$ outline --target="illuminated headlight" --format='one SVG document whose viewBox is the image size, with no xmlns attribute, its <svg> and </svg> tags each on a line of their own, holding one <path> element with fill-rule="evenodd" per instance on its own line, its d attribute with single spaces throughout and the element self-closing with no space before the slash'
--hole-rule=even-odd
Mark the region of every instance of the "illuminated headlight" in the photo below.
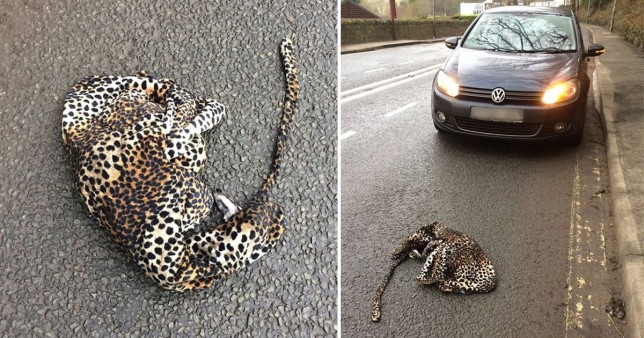
<svg viewBox="0 0 644 338">
<path fill-rule="evenodd" d="M 565 101 L 570 100 L 576 97 L 578 90 L 579 85 L 576 79 L 573 79 L 563 83 L 557 83 L 550 86 L 545 92 L 542 98 L 542 102 L 546 104 L 552 104 Z"/>
<path fill-rule="evenodd" d="M 450 77 L 440 69 L 437 76 L 437 81 L 436 81 L 438 89 L 443 93 L 450 96 L 455 97 L 459 94 L 459 87 L 456 81 Z"/>
</svg>

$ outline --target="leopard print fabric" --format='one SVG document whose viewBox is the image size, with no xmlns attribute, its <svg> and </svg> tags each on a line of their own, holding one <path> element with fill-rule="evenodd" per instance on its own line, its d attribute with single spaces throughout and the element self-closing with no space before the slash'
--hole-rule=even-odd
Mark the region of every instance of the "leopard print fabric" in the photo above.
<svg viewBox="0 0 644 338">
<path fill-rule="evenodd" d="M 474 240 L 463 234 L 438 223 L 434 222 L 409 235 L 392 256 L 393 261 L 383 281 L 374 294 L 372 304 L 371 321 L 376 322 L 380 321 L 381 315 L 381 298 L 397 266 L 408 257 L 426 260 L 421 272 L 416 278 L 419 284 L 430 285 L 436 283 L 441 291 L 448 292 L 458 292 L 466 294 L 477 292 L 487 293 L 493 290 L 496 286 L 496 273 L 488 257 Z"/>
<path fill-rule="evenodd" d="M 280 45 L 280 53 L 285 72 L 287 89 L 270 172 L 260 191 L 246 209 L 241 209 L 221 194 L 213 191 L 197 175 L 206 163 L 206 144 L 203 134 L 221 122 L 226 113 L 224 105 L 216 101 L 195 96 L 169 79 L 156 79 L 145 74 L 127 77 L 109 76 L 89 77 L 75 84 L 66 97 L 62 120 L 62 137 L 74 167 L 74 175 L 83 201 L 89 213 L 155 282 L 166 289 L 178 291 L 210 287 L 216 282 L 265 255 L 279 240 L 284 230 L 285 218 L 283 208 L 270 201 L 268 193 L 276 181 L 289 130 L 297 110 L 299 86 L 292 42 L 285 38 Z M 198 233 L 193 232 L 209 213 L 213 203 L 223 209 L 225 222 Z"/>
</svg>

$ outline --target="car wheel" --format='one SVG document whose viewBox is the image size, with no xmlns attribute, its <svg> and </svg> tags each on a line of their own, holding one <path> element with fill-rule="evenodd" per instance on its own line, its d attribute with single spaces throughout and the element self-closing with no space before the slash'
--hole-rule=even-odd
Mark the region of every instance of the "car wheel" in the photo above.
<svg viewBox="0 0 644 338">
<path fill-rule="evenodd" d="M 571 146 L 575 147 L 580 145 L 582 141 L 585 122 L 586 121 L 584 121 L 581 126 L 575 133 L 571 135 L 567 138 L 566 143 Z"/>
</svg>

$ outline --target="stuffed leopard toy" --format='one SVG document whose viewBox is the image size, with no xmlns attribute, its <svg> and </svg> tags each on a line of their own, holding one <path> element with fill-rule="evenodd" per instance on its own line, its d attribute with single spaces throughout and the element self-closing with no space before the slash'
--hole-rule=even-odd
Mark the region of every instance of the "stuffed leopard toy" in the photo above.
<svg viewBox="0 0 644 338">
<path fill-rule="evenodd" d="M 290 40 L 284 39 L 279 48 L 284 68 L 287 88 L 270 170 L 261 189 L 245 209 L 241 209 L 218 191 L 214 193 L 197 175 L 206 163 L 206 144 L 202 134 L 216 126 L 225 116 L 225 107 L 217 101 L 195 96 L 184 88 L 167 79 L 158 80 L 143 73 L 129 77 L 107 76 L 89 77 L 75 84 L 65 100 L 62 122 L 62 139 L 70 154 L 80 195 L 92 219 L 99 223 L 151 278 L 163 288 L 178 291 L 210 287 L 216 282 L 262 257 L 276 244 L 284 231 L 285 219 L 283 208 L 269 200 L 269 192 L 276 182 L 289 131 L 297 109 L 299 86 L 293 47 Z M 224 223 L 194 234 L 195 227 L 208 215 L 213 203 L 224 212 Z"/>
<path fill-rule="evenodd" d="M 381 298 L 397 266 L 404 261 L 407 257 L 420 259 L 426 258 L 421 274 L 416 277 L 419 284 L 429 285 L 436 283 L 441 291 L 448 292 L 458 292 L 466 294 L 474 292 L 488 292 L 494 289 L 496 285 L 496 276 L 494 268 L 483 251 L 474 240 L 459 232 L 448 228 L 441 224 L 434 222 L 421 228 L 408 236 L 399 249 L 396 250 L 392 256 L 393 261 L 383 281 L 376 291 L 373 297 L 371 319 L 374 323 L 380 321 L 381 313 Z"/>
</svg>

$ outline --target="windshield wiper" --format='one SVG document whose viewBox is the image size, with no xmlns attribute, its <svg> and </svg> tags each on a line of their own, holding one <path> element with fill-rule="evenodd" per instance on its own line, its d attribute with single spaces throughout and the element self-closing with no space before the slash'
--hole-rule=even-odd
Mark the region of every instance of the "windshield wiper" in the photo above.
<svg viewBox="0 0 644 338">
<path fill-rule="evenodd" d="M 489 48 L 491 49 L 485 49 L 483 50 L 490 51 L 495 51 L 511 53 L 517 53 L 521 52 L 521 51 L 513 49 L 494 48 Z"/>
<path fill-rule="evenodd" d="M 549 47 L 544 49 L 538 50 L 524 51 L 522 52 L 529 53 L 545 53 L 549 54 L 562 53 L 572 52 L 572 50 L 565 50 L 553 47 Z"/>
</svg>

